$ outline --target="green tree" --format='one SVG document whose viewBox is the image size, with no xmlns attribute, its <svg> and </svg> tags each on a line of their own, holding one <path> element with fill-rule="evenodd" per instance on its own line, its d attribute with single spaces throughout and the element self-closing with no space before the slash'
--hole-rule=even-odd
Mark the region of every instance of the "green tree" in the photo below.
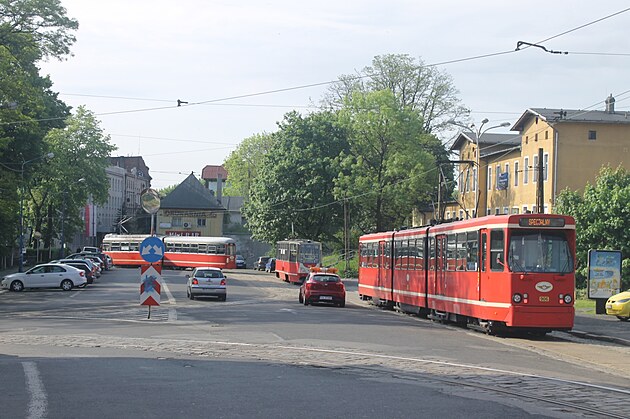
<svg viewBox="0 0 630 419">
<path fill-rule="evenodd" d="M 468 115 L 470 111 L 462 105 L 451 77 L 433 66 L 426 66 L 421 59 L 416 60 L 406 54 L 388 54 L 374 57 L 371 65 L 353 75 L 341 75 L 338 82 L 332 85 L 324 99 L 324 105 L 338 108 L 345 105 L 345 101 L 357 91 L 363 93 L 387 90 L 391 92 L 395 98 L 399 108 L 405 108 L 417 112 L 422 118 L 422 132 L 427 133 L 437 132 L 448 126 L 447 121 L 460 119 Z"/>
<path fill-rule="evenodd" d="M 70 48 L 76 39 L 71 31 L 78 29 L 78 22 L 66 15 L 66 11 L 59 0 L 0 0 L 0 45 L 12 44 L 22 50 L 36 51 L 39 58 L 53 57 L 61 60 L 70 53 Z"/>
<path fill-rule="evenodd" d="M 105 170 L 109 163 L 109 157 L 116 148 L 110 144 L 110 139 L 103 131 L 93 113 L 80 106 L 74 115 L 68 118 L 66 129 L 52 129 L 45 138 L 46 148 L 56 155 L 45 165 L 40 165 L 39 178 L 28 189 L 31 200 L 30 204 L 35 230 L 43 232 L 47 244 L 60 230 L 60 213 L 52 210 L 65 212 L 66 217 L 65 230 L 72 234 L 79 226 L 79 210 L 90 198 L 97 204 L 105 203 L 108 199 L 109 183 Z M 45 223 L 47 228 L 42 228 Z"/>
<path fill-rule="evenodd" d="M 250 190 L 250 198 L 243 207 L 243 212 L 247 220 L 247 226 L 257 239 L 270 243 L 289 237 L 297 237 L 324 241 L 336 239 L 335 235 L 343 221 L 343 208 L 341 203 L 335 201 L 333 192 L 335 179 L 340 171 L 338 156 L 347 151 L 345 131 L 338 125 L 335 113 L 323 112 L 301 117 L 297 112 L 289 112 L 279 124 L 279 131 L 271 135 L 273 153 L 265 153 Z"/>
<path fill-rule="evenodd" d="M 409 108 L 401 108 L 395 96 L 388 90 L 364 93 L 356 91 L 346 102 L 340 116 L 349 133 L 349 152 L 342 157 L 342 166 L 344 170 L 336 179 L 335 195 L 339 199 L 349 199 L 355 225 L 362 231 L 383 231 L 404 225 L 413 208 L 420 203 L 424 195 L 432 193 L 437 183 L 436 157 L 430 152 L 439 142 L 434 137 L 423 133 L 423 118 L 418 112 Z"/>
<path fill-rule="evenodd" d="M 619 167 L 615 169 L 605 166 L 600 171 L 594 185 L 587 184 L 581 196 L 577 191 L 565 190 L 558 195 L 556 212 L 573 216 L 576 221 L 577 249 L 577 257 L 578 267 L 576 272 L 578 277 L 578 287 L 584 287 L 587 274 L 588 253 L 589 249 L 614 250 L 621 250 L 623 259 L 622 264 L 622 279 L 624 289 L 630 287 L 630 174 L 626 169 Z"/>
<path fill-rule="evenodd" d="M 264 156 L 273 152 L 273 139 L 271 134 L 263 133 L 254 135 L 244 139 L 239 145 L 228 157 L 223 164 L 229 175 L 229 183 L 224 192 L 227 196 L 241 196 L 248 198 L 253 183 L 260 171 L 263 161 Z"/>
</svg>

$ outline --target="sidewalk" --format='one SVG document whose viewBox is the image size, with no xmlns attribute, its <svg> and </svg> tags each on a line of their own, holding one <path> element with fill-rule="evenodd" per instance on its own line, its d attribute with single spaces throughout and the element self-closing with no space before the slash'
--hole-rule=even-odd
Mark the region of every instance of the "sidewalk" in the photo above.
<svg viewBox="0 0 630 419">
<path fill-rule="evenodd" d="M 630 322 L 625 322 L 621 321 L 614 316 L 606 315 L 603 314 L 599 315 L 576 311 L 575 320 L 573 330 L 569 333 L 578 337 L 606 341 L 626 346 L 630 346 Z"/>
</svg>

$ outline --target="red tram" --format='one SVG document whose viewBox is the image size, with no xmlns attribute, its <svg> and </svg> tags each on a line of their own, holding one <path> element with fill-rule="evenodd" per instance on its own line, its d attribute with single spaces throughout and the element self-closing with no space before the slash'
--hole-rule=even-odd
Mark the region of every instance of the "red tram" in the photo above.
<svg viewBox="0 0 630 419">
<path fill-rule="evenodd" d="M 310 272 L 310 267 L 321 266 L 321 243 L 310 240 L 295 239 L 297 240 L 288 240 L 277 242 L 277 255 L 275 263 L 275 269 L 276 277 L 282 279 L 287 282 L 300 283 L 307 277 Z"/>
<path fill-rule="evenodd" d="M 236 245 L 234 239 L 223 237 L 194 237 L 166 236 L 161 238 L 165 246 L 165 252 L 162 262 L 163 267 L 182 268 L 192 268 L 206 266 L 217 267 L 223 269 L 236 269 Z M 103 251 L 113 259 L 114 265 L 121 266 L 139 266 L 148 264 L 140 257 L 139 246 L 148 235 L 125 235 L 107 234 L 104 238 L 102 243 Z"/>
<path fill-rule="evenodd" d="M 489 216 L 405 230 L 370 234 L 359 237 L 360 254 L 358 291 L 362 300 L 372 300 L 377 304 L 416 314 L 425 314 L 436 320 L 458 322 L 491 333 L 507 330 L 521 330 L 541 334 L 554 330 L 568 330 L 573 328 L 575 276 L 574 270 L 575 252 L 575 222 L 572 217 L 548 214 L 522 214 Z"/>
</svg>

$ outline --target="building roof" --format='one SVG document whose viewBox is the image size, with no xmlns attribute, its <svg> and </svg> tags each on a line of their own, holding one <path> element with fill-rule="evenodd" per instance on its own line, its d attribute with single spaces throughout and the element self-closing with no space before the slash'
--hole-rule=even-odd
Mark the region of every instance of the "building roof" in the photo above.
<svg viewBox="0 0 630 419">
<path fill-rule="evenodd" d="M 522 140 L 520 134 L 506 134 L 484 133 L 479 140 L 480 156 L 484 157 L 491 154 L 513 148 L 521 145 Z M 453 151 L 461 149 L 466 142 L 477 143 L 477 137 L 476 133 L 468 132 L 460 132 L 450 149 Z"/>
<path fill-rule="evenodd" d="M 511 130 L 516 131 L 522 131 L 526 123 L 533 118 L 538 117 L 549 124 L 562 123 L 595 123 L 618 124 L 630 124 L 630 114 L 627 112 L 610 112 L 598 110 L 578 110 L 550 108 L 528 108 L 512 127 Z"/>
<path fill-rule="evenodd" d="M 223 180 L 227 179 L 228 173 L 222 166 L 210 165 L 206 165 L 202 170 L 202 174 L 201 178 L 204 180 L 217 180 L 220 175 Z"/>
<path fill-rule="evenodd" d="M 191 209 L 204 210 L 225 211 L 225 207 L 221 206 L 210 190 L 204 187 L 202 183 L 191 173 L 187 178 L 165 197 L 161 201 L 160 209 Z"/>
</svg>

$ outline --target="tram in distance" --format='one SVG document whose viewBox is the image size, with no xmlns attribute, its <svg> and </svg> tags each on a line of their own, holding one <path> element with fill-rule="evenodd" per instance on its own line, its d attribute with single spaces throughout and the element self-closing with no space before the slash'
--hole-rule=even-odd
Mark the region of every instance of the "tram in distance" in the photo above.
<svg viewBox="0 0 630 419">
<path fill-rule="evenodd" d="M 359 244 L 360 253 L 358 287 L 361 300 L 372 300 L 375 304 L 429 317 L 435 320 L 455 322 L 492 334 L 514 331 L 523 331 L 541 335 L 554 330 L 570 330 L 574 325 L 575 253 L 575 222 L 572 217 L 548 214 L 522 214 L 489 216 L 405 230 L 368 234 L 360 237 Z"/>
<path fill-rule="evenodd" d="M 321 266 L 322 254 L 321 243 L 316 241 L 300 239 L 294 240 L 285 240 L 277 243 L 277 252 L 275 264 L 275 271 L 276 277 L 291 283 L 302 283 L 310 272 L 310 268 Z"/>
<path fill-rule="evenodd" d="M 236 244 L 233 239 L 224 237 L 184 236 L 160 236 L 165 246 L 165 252 L 162 261 L 162 267 L 178 268 L 213 267 L 224 269 L 236 269 Z M 116 266 L 139 266 L 149 264 L 140 257 L 139 246 L 150 235 L 126 235 L 108 234 L 104 237 L 102 245 L 103 252 L 109 255 Z"/>
</svg>

